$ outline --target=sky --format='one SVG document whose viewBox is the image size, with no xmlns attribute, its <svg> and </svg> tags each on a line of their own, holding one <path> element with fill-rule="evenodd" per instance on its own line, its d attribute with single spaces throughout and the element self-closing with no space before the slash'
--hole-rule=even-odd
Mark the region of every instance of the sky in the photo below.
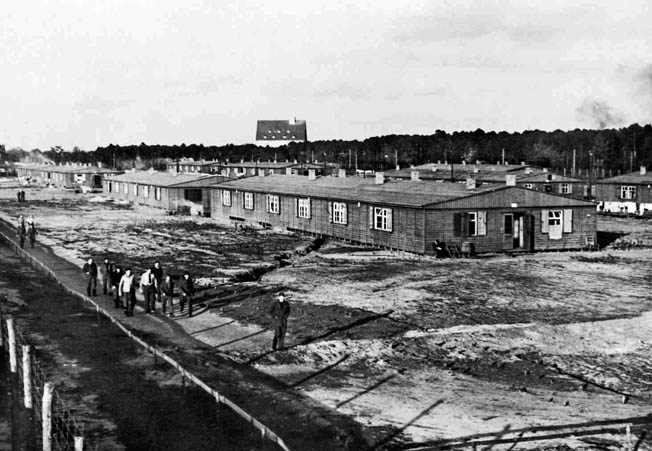
<svg viewBox="0 0 652 451">
<path fill-rule="evenodd" d="M 652 7 L 647 0 L 548 0 L 544 1 L 398 0 L 273 0 L 30 0 L 2 8 L 0 27 L 0 144 L 24 149 L 77 146 L 88 151 L 109 144 L 238 144 L 254 142 L 257 119 L 306 119 L 309 139 L 358 139 L 387 134 L 433 134 L 437 129 L 450 132 L 466 130 L 509 131 L 613 127 L 652 122 Z"/>
</svg>

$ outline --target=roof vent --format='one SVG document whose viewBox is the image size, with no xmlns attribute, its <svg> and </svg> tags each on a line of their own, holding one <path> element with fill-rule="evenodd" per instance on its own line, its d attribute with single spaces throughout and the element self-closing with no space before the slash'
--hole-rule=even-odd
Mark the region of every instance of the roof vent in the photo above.
<svg viewBox="0 0 652 451">
<path fill-rule="evenodd" d="M 314 169 L 309 169 L 308 174 L 308 178 L 310 181 L 315 180 L 316 180 L 316 170 Z"/>
<path fill-rule="evenodd" d="M 384 173 L 382 172 L 377 172 L 375 175 L 375 184 L 384 184 Z"/>
<path fill-rule="evenodd" d="M 420 180 L 419 171 L 414 170 L 412 171 L 411 172 L 411 181 L 418 181 Z"/>
</svg>

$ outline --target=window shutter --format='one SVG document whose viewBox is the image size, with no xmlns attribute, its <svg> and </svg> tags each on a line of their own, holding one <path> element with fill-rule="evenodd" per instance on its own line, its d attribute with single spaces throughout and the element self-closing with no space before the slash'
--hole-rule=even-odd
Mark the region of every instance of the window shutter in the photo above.
<svg viewBox="0 0 652 451">
<path fill-rule="evenodd" d="M 270 206 L 270 194 L 267 194 L 266 197 L 266 211 L 269 212 L 271 211 Z"/>
<path fill-rule="evenodd" d="M 348 206 L 345 202 L 343 205 L 344 209 L 343 212 L 344 224 L 347 225 L 348 225 Z"/>
<path fill-rule="evenodd" d="M 563 185 L 564 184 L 560 183 L 558 185 L 558 193 L 561 194 L 563 193 L 563 188 L 562 190 Z"/>
<path fill-rule="evenodd" d="M 295 208 L 295 217 L 299 217 L 299 198 L 295 198 L 294 200 Z"/>
<path fill-rule="evenodd" d="M 454 213 L 453 217 L 454 227 L 454 236 L 458 237 L 462 235 L 462 213 L 457 212 L 459 213 Z"/>
<path fill-rule="evenodd" d="M 549 232 L 549 228 L 548 215 L 549 213 L 547 209 L 543 210 L 541 210 L 541 232 L 545 234 Z"/>
<path fill-rule="evenodd" d="M 477 235 L 486 235 L 486 218 L 487 216 L 486 211 L 478 211 L 477 214 Z"/>
<path fill-rule="evenodd" d="M 393 210 L 391 209 L 387 209 L 387 231 L 392 232 L 393 228 Z"/>
<path fill-rule="evenodd" d="M 374 229 L 374 208 L 373 206 L 369 206 L 369 227 L 370 229 Z"/>
<path fill-rule="evenodd" d="M 312 205 L 311 199 L 309 197 L 308 199 L 308 219 L 311 219 Z"/>
<path fill-rule="evenodd" d="M 634 187 L 634 189 L 632 193 L 632 199 L 637 199 L 637 194 L 638 188 L 636 187 Z"/>
<path fill-rule="evenodd" d="M 568 194 L 572 194 L 573 190 L 573 183 L 568 183 Z"/>
<path fill-rule="evenodd" d="M 618 198 L 624 198 L 624 192 L 621 186 L 615 186 L 616 196 Z"/>
<path fill-rule="evenodd" d="M 469 236 L 469 215 L 467 212 L 463 212 L 465 213 L 462 213 L 462 236 L 466 237 Z M 477 214 L 476 216 L 476 230 L 477 228 Z"/>
<path fill-rule="evenodd" d="M 333 222 L 333 203 L 334 202 L 330 201 L 328 203 L 328 222 L 331 223 Z"/>
<path fill-rule="evenodd" d="M 570 233 L 572 232 L 573 210 L 571 209 L 564 209 L 563 212 L 563 232 L 566 233 Z"/>
</svg>

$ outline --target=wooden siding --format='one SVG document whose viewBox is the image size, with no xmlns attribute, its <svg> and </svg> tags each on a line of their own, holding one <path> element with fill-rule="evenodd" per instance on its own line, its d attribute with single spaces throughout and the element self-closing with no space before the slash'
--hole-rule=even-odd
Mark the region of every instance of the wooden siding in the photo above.
<svg viewBox="0 0 652 451">
<path fill-rule="evenodd" d="M 617 183 L 595 183 L 595 196 L 596 200 L 604 202 L 623 202 L 646 203 L 652 203 L 652 185 L 622 182 Z M 636 195 L 636 199 L 622 199 L 620 196 L 621 186 L 634 186 L 637 188 Z"/>
<path fill-rule="evenodd" d="M 542 208 L 514 208 L 462 210 L 457 209 L 439 210 L 431 210 L 426 213 L 426 244 L 428 245 L 437 240 L 452 244 L 460 245 L 465 242 L 473 243 L 476 253 L 501 252 L 505 250 L 504 244 L 504 216 L 508 214 L 514 214 L 522 216 L 533 215 L 533 232 L 534 250 L 550 250 L 577 249 L 585 246 L 587 237 L 596 238 L 596 214 L 593 206 L 568 208 L 558 207 Z M 549 210 L 571 210 L 573 219 L 571 233 L 564 232 L 560 240 L 551 240 L 548 233 L 543 233 L 541 224 L 542 212 Z M 454 213 L 474 211 L 486 211 L 486 235 L 468 236 L 456 236 L 454 232 Z"/>
<path fill-rule="evenodd" d="M 184 188 L 174 188 L 160 187 L 161 192 L 160 201 L 155 198 L 155 186 L 108 180 L 103 181 L 103 194 L 116 199 L 126 200 L 135 203 L 170 210 L 176 210 L 178 206 L 184 204 Z M 134 195 L 133 187 L 138 184 L 138 195 Z M 148 197 L 144 196 L 146 185 L 149 189 Z M 128 185 L 128 193 L 124 192 L 124 185 Z M 111 192 L 109 192 L 109 182 L 111 185 Z M 119 186 L 119 190 L 115 189 Z"/>
<path fill-rule="evenodd" d="M 311 218 L 298 218 L 296 211 L 296 196 L 279 195 L 280 209 L 279 214 L 267 212 L 267 196 L 262 193 L 254 193 L 254 210 L 244 209 L 244 191 L 231 190 L 231 206 L 223 206 L 222 201 L 222 193 L 225 189 L 212 189 L 210 202 L 212 206 L 211 216 L 225 218 L 238 218 L 254 224 L 262 223 L 274 227 L 291 229 L 323 236 L 328 236 L 371 245 L 404 250 L 417 253 L 424 253 L 424 211 L 416 208 L 392 208 L 393 227 L 391 232 L 371 229 L 369 225 L 369 206 L 382 206 L 384 205 L 353 202 L 345 202 L 347 206 L 347 224 L 338 224 L 330 222 L 329 213 L 329 204 L 332 200 L 311 198 Z"/>
</svg>

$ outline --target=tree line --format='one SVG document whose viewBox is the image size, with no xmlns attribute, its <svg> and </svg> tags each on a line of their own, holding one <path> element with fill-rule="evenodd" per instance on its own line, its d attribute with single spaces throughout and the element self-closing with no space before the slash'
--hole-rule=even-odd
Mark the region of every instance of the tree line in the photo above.
<svg viewBox="0 0 652 451">
<path fill-rule="evenodd" d="M 7 150 L 0 145 L 0 159 L 7 161 L 27 161 L 38 162 L 44 159 L 57 163 L 75 162 L 97 164 L 118 169 L 147 168 L 164 169 L 166 159 L 192 158 L 196 160 L 263 161 L 273 160 L 335 162 L 348 169 L 388 170 L 396 166 L 405 167 L 431 162 L 468 163 L 502 163 L 519 164 L 523 162 L 570 174 L 574 163 L 579 175 L 592 168 L 596 175 L 608 176 L 637 170 L 641 164 L 652 168 L 652 125 L 633 124 L 625 128 L 593 130 L 585 129 L 545 131 L 531 130 L 520 132 L 486 132 L 482 130 L 455 132 L 451 133 L 440 130 L 431 135 L 388 135 L 358 140 L 323 140 L 304 143 L 293 143 L 275 148 L 257 146 L 253 144 L 212 146 L 197 144 L 164 145 L 143 143 L 123 146 L 110 144 L 88 152 L 75 147 L 72 151 L 63 151 L 58 145 L 45 151 L 38 149 L 27 151 L 17 148 Z"/>
</svg>

